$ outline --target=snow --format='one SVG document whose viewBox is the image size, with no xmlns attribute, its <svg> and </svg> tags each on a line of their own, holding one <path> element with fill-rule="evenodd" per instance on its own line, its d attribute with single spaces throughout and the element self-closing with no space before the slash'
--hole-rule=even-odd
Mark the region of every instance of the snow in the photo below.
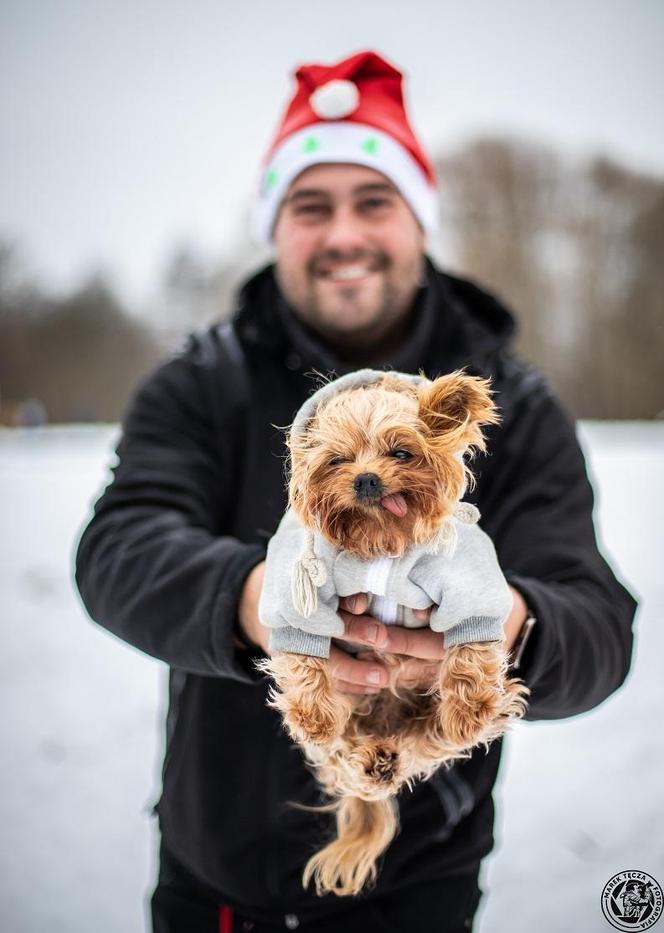
<svg viewBox="0 0 664 933">
<path fill-rule="evenodd" d="M 6 712 L 0 728 L 4 765 L 0 774 L 0 913 L 3 933 L 89 933 L 134 933 L 146 929 L 147 901 L 154 882 L 156 836 L 150 810 L 158 795 L 166 669 L 89 622 L 72 585 L 75 542 L 105 481 L 117 432 L 113 426 L 74 427 L 0 431 L 0 513 L 3 519 L 0 559 L 2 650 L 0 654 L 0 697 Z M 475 930 L 483 933 L 558 933 L 569 928 L 590 933 L 609 929 L 599 910 L 602 886 L 617 871 L 642 868 L 664 883 L 664 750 L 661 739 L 663 631 L 658 616 L 664 606 L 664 587 L 658 534 L 664 523 L 664 498 L 658 478 L 664 475 L 664 423 L 583 423 L 580 433 L 598 496 L 597 516 L 602 549 L 641 600 L 635 661 L 627 685 L 595 711 L 558 723 L 520 723 L 507 742 L 497 793 L 496 848 L 482 870 L 484 897 Z"/>
<path fill-rule="evenodd" d="M 610 929 L 600 912 L 601 889 L 613 874 L 631 868 L 645 870 L 664 883 L 664 747 L 662 736 L 664 631 L 660 616 L 664 603 L 661 551 L 664 504 L 660 481 L 664 473 L 664 423 L 592 423 L 581 424 L 580 434 L 596 493 L 596 519 L 602 550 L 640 602 L 633 667 L 625 685 L 597 709 L 577 717 L 553 723 L 520 723 L 507 743 L 497 793 L 496 850 L 485 866 L 483 889 L 488 892 L 478 925 L 480 933 L 523 933 L 537 929 L 539 933 L 560 933 L 564 929 L 603 933 Z"/>
</svg>

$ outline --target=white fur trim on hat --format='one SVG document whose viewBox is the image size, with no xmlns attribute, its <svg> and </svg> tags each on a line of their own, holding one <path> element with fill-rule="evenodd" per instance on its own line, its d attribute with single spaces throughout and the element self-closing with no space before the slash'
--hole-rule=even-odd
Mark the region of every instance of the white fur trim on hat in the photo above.
<svg viewBox="0 0 664 933">
<path fill-rule="evenodd" d="M 273 227 L 280 204 L 291 182 L 303 171 L 312 165 L 326 163 L 349 163 L 367 166 L 383 174 L 394 183 L 426 232 L 430 232 L 437 227 L 438 203 L 436 188 L 429 181 L 414 157 L 391 136 L 367 124 L 335 121 L 310 125 L 288 136 L 276 150 L 262 174 L 259 193 L 255 203 L 253 222 L 254 234 L 259 242 L 266 245 L 271 244 Z"/>
</svg>

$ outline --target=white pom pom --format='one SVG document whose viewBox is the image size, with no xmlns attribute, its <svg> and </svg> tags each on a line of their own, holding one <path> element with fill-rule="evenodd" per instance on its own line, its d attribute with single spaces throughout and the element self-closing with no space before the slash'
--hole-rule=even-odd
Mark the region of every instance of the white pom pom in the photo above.
<svg viewBox="0 0 664 933">
<path fill-rule="evenodd" d="M 316 115 L 324 119 L 333 120 L 347 116 L 356 110 L 359 104 L 359 92 L 357 86 L 350 80 L 333 80 L 320 87 L 310 95 L 309 102 Z"/>
<path fill-rule="evenodd" d="M 475 506 L 470 503 L 464 502 L 459 502 L 454 511 L 454 516 L 463 523 L 468 524 L 474 524 L 478 522 L 480 517 L 479 511 Z"/>
</svg>

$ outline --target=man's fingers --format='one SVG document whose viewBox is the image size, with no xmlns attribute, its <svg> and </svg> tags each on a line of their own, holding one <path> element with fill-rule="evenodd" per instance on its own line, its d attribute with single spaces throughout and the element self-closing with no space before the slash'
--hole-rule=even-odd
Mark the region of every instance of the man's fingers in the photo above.
<svg viewBox="0 0 664 933">
<path fill-rule="evenodd" d="M 428 623 L 431 613 L 433 607 L 430 607 L 426 609 L 417 609 L 413 610 L 414 617 L 419 620 Z"/>
<path fill-rule="evenodd" d="M 387 627 L 370 616 L 353 614 L 343 611 L 339 612 L 345 626 L 345 631 L 341 638 L 357 644 L 363 644 L 383 650 L 387 642 Z"/>
<path fill-rule="evenodd" d="M 387 645 L 381 649 L 395 654 L 401 654 L 420 659 L 432 661 L 441 661 L 444 655 L 443 635 L 428 628 L 416 629 L 409 629 L 397 626 L 389 626 L 387 632 Z"/>
<path fill-rule="evenodd" d="M 396 683 L 396 687 L 429 687 L 436 681 L 440 668 L 440 662 L 434 662 L 402 657 L 400 661 L 400 668 Z M 371 652 L 358 652 L 357 659 L 370 661 L 375 659 Z"/>
<path fill-rule="evenodd" d="M 379 689 L 385 686 L 388 680 L 387 673 L 385 666 L 375 661 L 362 661 L 336 647 L 332 646 L 330 651 L 329 664 L 329 670 L 335 682 L 343 682 L 365 687 L 375 687 Z"/>
<path fill-rule="evenodd" d="M 436 681 L 440 667 L 439 663 L 433 664 L 429 662 L 418 661 L 413 659 L 405 662 L 399 674 L 397 681 L 397 686 L 413 688 L 418 687 L 429 687 Z"/>
<path fill-rule="evenodd" d="M 412 629 L 396 626 L 386 626 L 369 616 L 356 615 L 341 610 L 340 615 L 344 622 L 345 632 L 341 638 L 358 644 L 363 644 L 386 652 L 405 655 L 425 660 L 436 661 L 442 660 L 444 653 L 442 633 L 433 632 L 430 628 Z"/>
<path fill-rule="evenodd" d="M 353 695 L 374 695 L 379 694 L 382 688 L 378 687 L 363 686 L 344 681 L 335 680 L 334 683 L 335 688 L 340 692 Z"/>
<path fill-rule="evenodd" d="M 340 598 L 339 603 L 339 608 L 347 611 L 353 614 L 364 614 L 368 608 L 369 600 L 367 594 L 361 593 L 345 597 Z"/>
</svg>

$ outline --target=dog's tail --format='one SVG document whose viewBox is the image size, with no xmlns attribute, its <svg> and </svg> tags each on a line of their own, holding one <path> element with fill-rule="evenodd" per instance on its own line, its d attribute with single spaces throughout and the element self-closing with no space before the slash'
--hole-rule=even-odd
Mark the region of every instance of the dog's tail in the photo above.
<svg viewBox="0 0 664 933">
<path fill-rule="evenodd" d="M 370 801 L 354 797 L 345 797 L 336 803 L 337 838 L 309 859 L 303 874 L 303 884 L 306 889 L 313 878 L 318 896 L 329 893 L 345 896 L 358 894 L 366 884 L 374 884 L 377 874 L 377 860 L 389 845 L 399 828 L 398 810 L 394 798 Z"/>
</svg>

